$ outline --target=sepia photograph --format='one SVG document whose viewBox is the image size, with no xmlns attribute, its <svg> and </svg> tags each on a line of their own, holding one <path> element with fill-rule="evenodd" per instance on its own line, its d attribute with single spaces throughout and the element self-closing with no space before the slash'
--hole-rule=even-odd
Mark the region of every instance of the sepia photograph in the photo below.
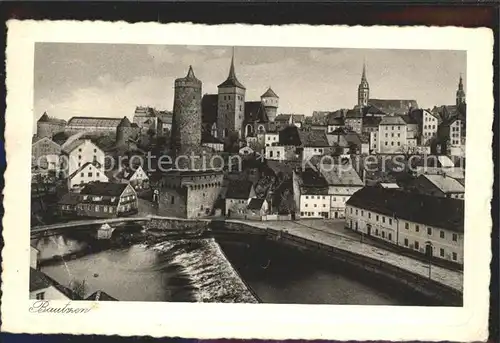
<svg viewBox="0 0 500 343">
<path fill-rule="evenodd" d="M 267 47 L 189 46 L 35 43 L 34 109 L 32 150 L 30 298 L 40 300 L 70 299 L 75 300 L 244 302 L 321 304 L 461 306 L 463 289 L 466 114 L 466 54 L 462 51 L 282 48 Z"/>
<path fill-rule="evenodd" d="M 97 314 L 101 320 L 111 315 L 127 317 L 123 327 L 137 319 L 148 321 L 162 306 L 178 313 L 177 321 L 188 327 L 188 304 L 208 303 L 218 306 L 236 304 L 233 321 L 245 322 L 245 318 L 275 318 L 286 311 L 305 326 L 308 314 L 317 313 L 320 331 L 341 317 L 352 326 L 363 312 L 363 322 L 378 316 L 385 328 L 402 319 L 400 330 L 413 326 L 412 317 L 432 313 L 447 326 L 460 325 L 474 312 L 476 323 L 484 316 L 483 300 L 470 299 L 476 279 L 478 290 L 487 290 L 490 219 L 488 184 L 492 182 L 491 137 L 484 130 L 492 121 L 492 99 L 477 99 L 487 73 L 477 65 L 478 53 L 471 53 L 467 45 L 447 46 L 445 30 L 432 47 L 388 44 L 317 44 L 279 44 L 279 31 L 270 31 L 269 40 L 259 45 L 258 33 L 250 40 L 215 40 L 203 45 L 186 23 L 187 39 L 130 41 L 87 38 L 84 24 L 72 40 L 42 40 L 35 34 L 31 47 L 29 96 L 17 110 L 24 115 L 11 124 L 11 169 L 5 184 L 24 183 L 5 202 L 21 211 L 16 215 L 6 206 L 11 219 L 23 218 L 6 239 L 7 245 L 15 238 L 18 249 L 27 252 L 18 261 L 18 296 L 30 300 L 25 312 L 37 320 L 37 328 L 50 317 L 76 324 L 76 319 Z M 226 307 L 201 307 L 198 316 L 222 323 Z M 285 316 L 272 325 L 289 325 Z M 404 310 L 416 311 L 400 320 Z M 469 42 L 479 31 L 470 31 Z M 59 26 L 48 27 L 44 36 Z M 351 330 L 349 338 L 360 338 Z M 405 37 L 404 31 L 393 33 Z"/>
</svg>

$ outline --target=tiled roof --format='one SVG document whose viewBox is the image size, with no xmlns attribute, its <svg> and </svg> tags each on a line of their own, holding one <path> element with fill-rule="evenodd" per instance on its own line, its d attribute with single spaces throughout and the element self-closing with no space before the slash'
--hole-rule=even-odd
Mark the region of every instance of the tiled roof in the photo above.
<svg viewBox="0 0 500 343">
<path fill-rule="evenodd" d="M 202 99 L 202 122 L 205 123 L 212 124 L 217 121 L 218 99 L 218 95 L 216 94 L 205 94 Z"/>
<path fill-rule="evenodd" d="M 226 198 L 233 199 L 248 199 L 250 195 L 250 194 L 253 184 L 251 181 L 245 181 L 240 180 L 236 181 L 233 181 L 228 185 L 226 194 Z"/>
<path fill-rule="evenodd" d="M 139 106 L 135 108 L 134 116 L 140 116 L 155 117 L 156 113 L 155 109 L 151 107 L 145 107 Z"/>
<path fill-rule="evenodd" d="M 418 123 L 417 119 L 413 116 L 407 115 L 400 115 L 401 119 L 403 119 L 406 124 L 418 124 Z"/>
<path fill-rule="evenodd" d="M 363 109 L 363 114 L 370 116 L 377 115 L 385 115 L 386 113 L 377 107 L 372 104 L 368 104 L 368 106 L 365 106 Z"/>
<path fill-rule="evenodd" d="M 73 141 L 66 145 L 65 143 L 63 146 L 63 152 L 67 154 L 71 153 L 74 149 L 78 148 L 80 145 L 84 143 L 84 140 L 80 139 L 77 139 Z"/>
<path fill-rule="evenodd" d="M 383 117 L 381 123 L 380 121 L 380 125 L 406 125 L 406 122 L 400 117 L 402 116 L 385 116 L 387 117 Z"/>
<path fill-rule="evenodd" d="M 280 145 L 291 146 L 301 146 L 301 139 L 299 133 L 299 129 L 295 126 L 288 126 L 279 132 L 279 141 Z"/>
<path fill-rule="evenodd" d="M 228 77 L 225 81 L 218 86 L 219 88 L 224 87 L 237 87 L 242 89 L 246 89 L 245 88 L 238 80 L 236 76 L 234 64 L 234 57 L 233 55 L 231 62 L 231 64 Z"/>
<path fill-rule="evenodd" d="M 85 163 L 70 175 L 69 174 L 68 178 L 71 179 L 76 175 L 86 168 L 87 166 L 92 165 L 96 168 L 100 168 L 100 164 L 97 162 L 87 162 Z"/>
<path fill-rule="evenodd" d="M 76 205 L 78 202 L 78 194 L 72 193 L 65 193 L 58 202 L 59 205 Z"/>
<path fill-rule="evenodd" d="M 73 291 L 68 288 L 63 286 L 53 279 L 44 273 L 36 269 L 30 267 L 30 278 L 29 280 L 30 284 L 29 291 L 33 292 L 47 288 L 51 286 L 54 287 L 63 294 L 70 299 L 75 300 L 80 300 L 78 296 Z"/>
<path fill-rule="evenodd" d="M 362 141 L 359 135 L 355 132 L 347 132 L 344 136 L 348 144 L 353 144 L 357 146 L 361 146 L 362 142 Z"/>
<path fill-rule="evenodd" d="M 464 186 L 460 182 L 455 179 L 445 175 L 421 175 L 420 178 L 425 178 L 428 180 L 444 193 L 464 193 L 465 191 Z"/>
<path fill-rule="evenodd" d="M 362 118 L 364 119 L 362 120 L 364 128 L 365 127 L 378 127 L 382 119 L 381 117 L 367 116 Z"/>
<path fill-rule="evenodd" d="M 269 87 L 266 92 L 262 95 L 261 94 L 261 98 L 270 97 L 279 98 L 275 92 L 270 88 L 272 87 Z"/>
<path fill-rule="evenodd" d="M 105 291 L 98 290 L 90 295 L 84 300 L 91 301 L 118 301 L 117 299 L 104 292 Z"/>
<path fill-rule="evenodd" d="M 301 114 L 278 114 L 280 115 L 276 116 L 275 121 L 282 122 L 288 122 L 291 118 L 292 123 L 304 122 L 305 118 L 305 115 Z"/>
<path fill-rule="evenodd" d="M 389 114 L 407 114 L 410 108 L 418 108 L 418 103 L 414 100 L 404 100 L 382 99 L 369 99 L 368 104 L 374 106 L 384 113 Z"/>
<path fill-rule="evenodd" d="M 259 210 L 261 209 L 263 204 L 265 200 L 266 199 L 259 199 L 253 198 L 255 199 L 251 199 L 250 203 L 248 204 L 247 208 L 251 210 Z"/>
<path fill-rule="evenodd" d="M 353 206 L 389 216 L 398 218 L 461 233 L 464 231 L 464 201 L 450 198 L 444 198 L 406 192 L 395 189 L 390 189 L 378 187 L 364 187 L 352 195 L 346 203 L 348 205 Z"/>
<path fill-rule="evenodd" d="M 80 194 L 85 195 L 108 196 L 120 196 L 129 184 L 102 182 L 88 183 L 81 191 Z"/>
<path fill-rule="evenodd" d="M 328 168 L 321 168 L 320 170 L 322 175 L 325 179 L 328 185 L 332 185 L 357 186 L 363 186 L 363 182 L 357 172 L 352 168 L 343 168 L 343 166 L 333 165 Z"/>
<path fill-rule="evenodd" d="M 363 116 L 363 115 L 360 109 L 349 109 L 346 114 L 346 118 L 362 118 Z"/>
<path fill-rule="evenodd" d="M 325 177 L 320 173 L 318 171 L 311 168 L 307 168 L 304 170 L 296 174 L 299 179 L 299 183 L 301 186 L 312 187 L 327 187 L 328 183 Z"/>
<path fill-rule="evenodd" d="M 264 106 L 261 101 L 254 101 L 252 102 L 245 102 L 245 123 L 262 122 L 267 122 L 268 120 L 267 114 Z"/>
<path fill-rule="evenodd" d="M 325 147 L 329 146 L 328 140 L 326 134 L 324 130 L 310 130 L 304 131 L 305 130 L 300 130 L 298 131 L 300 139 L 300 140 L 303 146 L 306 147 Z"/>
<path fill-rule="evenodd" d="M 84 116 L 79 117 L 73 117 L 68 121 L 68 126 L 76 126 L 99 127 L 116 127 L 121 123 L 122 118 L 110 117 L 82 117 Z"/>
</svg>

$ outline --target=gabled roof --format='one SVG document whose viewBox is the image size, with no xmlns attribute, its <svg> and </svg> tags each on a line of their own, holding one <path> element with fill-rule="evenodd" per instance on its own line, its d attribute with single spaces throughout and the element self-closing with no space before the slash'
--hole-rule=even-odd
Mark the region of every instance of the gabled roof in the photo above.
<svg viewBox="0 0 500 343">
<path fill-rule="evenodd" d="M 309 130 L 307 131 L 301 130 L 298 131 L 300 139 L 300 140 L 303 146 L 306 147 L 325 147 L 329 146 L 328 140 L 326 134 L 327 133 L 323 130 Z"/>
<path fill-rule="evenodd" d="M 203 130 L 202 133 L 201 143 L 212 144 L 223 144 L 223 141 L 220 139 L 213 136 L 208 130 Z"/>
<path fill-rule="evenodd" d="M 275 121 L 282 122 L 287 122 L 291 120 L 292 123 L 304 122 L 305 118 L 305 115 L 301 114 L 278 114 L 280 115 L 276 116 Z"/>
<path fill-rule="evenodd" d="M 120 196 L 124 191 L 127 188 L 128 184 L 120 183 L 98 182 L 94 182 L 86 185 L 80 192 L 80 194 L 85 195 L 108 196 Z"/>
<path fill-rule="evenodd" d="M 120 122 L 118 126 L 119 127 L 131 127 L 131 123 L 129 119 L 125 116 L 124 116 L 122 120 Z"/>
<path fill-rule="evenodd" d="M 237 181 L 232 181 L 227 187 L 226 198 L 233 199 L 249 199 L 253 184 L 251 181 L 243 180 L 239 180 Z"/>
<path fill-rule="evenodd" d="M 202 104 L 201 102 L 202 110 L 202 122 L 205 123 L 212 124 L 217 121 L 218 101 L 218 95 L 216 94 L 205 94 L 202 98 Z"/>
<path fill-rule="evenodd" d="M 253 198 L 255 199 L 251 199 L 250 203 L 248 204 L 247 208 L 251 210 L 258 210 L 262 209 L 263 204 L 265 200 L 266 199 L 259 199 Z"/>
<path fill-rule="evenodd" d="M 264 123 L 268 121 L 266 110 L 264 106 L 261 101 L 254 101 L 252 102 L 245 102 L 245 123 L 261 122 Z"/>
<path fill-rule="evenodd" d="M 380 123 L 380 125 L 406 125 L 406 122 L 400 117 L 402 116 L 387 116 L 383 117 Z"/>
<path fill-rule="evenodd" d="M 63 153 L 69 154 L 70 153 L 84 143 L 84 140 L 80 139 L 76 139 L 68 144 L 64 144 L 63 149 Z"/>
<path fill-rule="evenodd" d="M 122 118 L 110 117 L 92 117 L 80 116 L 76 116 L 71 118 L 68 122 L 67 126 L 77 126 L 100 127 L 116 127 L 121 123 Z"/>
<path fill-rule="evenodd" d="M 355 132 L 347 132 L 344 136 L 348 144 L 353 144 L 357 146 L 361 146 L 362 142 L 362 140 L 359 135 Z"/>
<path fill-rule="evenodd" d="M 333 165 L 328 168 L 320 168 L 320 172 L 330 186 L 364 186 L 363 182 L 357 172 L 352 168 L 343 168 L 343 166 Z"/>
<path fill-rule="evenodd" d="M 72 179 L 74 177 L 83 170 L 89 166 L 93 166 L 94 168 L 99 169 L 100 168 L 100 164 L 97 162 L 87 162 L 85 163 L 71 174 L 71 175 L 68 176 L 68 179 Z"/>
<path fill-rule="evenodd" d="M 364 187 L 352 195 L 346 203 L 348 205 L 353 206 L 389 216 L 398 218 L 435 227 L 441 228 L 460 233 L 464 233 L 464 201 L 457 199 L 437 197 L 414 193 L 405 192 L 395 189 L 390 189 L 378 187 Z"/>
<path fill-rule="evenodd" d="M 42 116 L 39 118 L 38 122 L 43 122 L 55 124 L 61 125 L 65 125 L 66 123 L 66 121 L 62 119 L 52 118 L 54 117 L 49 117 L 45 111 Z"/>
<path fill-rule="evenodd" d="M 262 98 L 270 97 L 279 98 L 275 92 L 270 88 L 272 87 L 269 87 L 265 93 L 261 95 L 261 99 Z"/>
<path fill-rule="evenodd" d="M 364 116 L 362 122 L 364 127 L 377 127 L 379 126 L 382 119 L 381 117 L 370 116 L 366 116 L 365 118 Z"/>
<path fill-rule="evenodd" d="M 445 175 L 435 175 L 437 174 L 431 175 L 424 174 L 419 176 L 421 178 L 425 178 L 441 191 L 446 194 L 451 193 L 465 193 L 465 188 L 461 183 L 455 179 Z"/>
<path fill-rule="evenodd" d="M 366 115 L 372 116 L 375 115 L 384 115 L 388 114 L 386 113 L 374 105 L 373 104 L 369 104 L 363 108 L 363 114 Z"/>
<path fill-rule="evenodd" d="M 347 111 L 346 115 L 346 119 L 362 118 L 363 117 L 363 113 L 362 113 L 361 109 L 351 109 Z"/>
<path fill-rule="evenodd" d="M 418 108 L 418 104 L 415 100 L 411 100 L 401 99 L 403 100 L 395 99 L 369 99 L 368 104 L 374 106 L 384 113 L 389 114 L 407 114 L 411 108 Z"/>
<path fill-rule="evenodd" d="M 78 295 L 68 288 L 63 286 L 53 279 L 44 273 L 39 270 L 30 267 L 30 277 L 29 281 L 30 285 L 29 288 L 30 292 L 34 292 L 40 290 L 45 289 L 52 286 L 62 293 L 70 299 L 75 300 L 80 300 Z"/>
</svg>

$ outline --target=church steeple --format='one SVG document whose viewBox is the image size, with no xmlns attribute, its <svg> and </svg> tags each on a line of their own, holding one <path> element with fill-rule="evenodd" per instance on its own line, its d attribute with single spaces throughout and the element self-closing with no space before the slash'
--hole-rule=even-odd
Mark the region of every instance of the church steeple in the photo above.
<svg viewBox="0 0 500 343">
<path fill-rule="evenodd" d="M 234 64 L 234 48 L 233 46 L 231 62 L 228 77 L 223 83 L 218 86 L 219 88 L 224 87 L 236 87 L 240 88 L 245 89 L 245 88 L 238 80 L 236 76 Z"/>
<path fill-rule="evenodd" d="M 466 97 L 465 92 L 463 88 L 463 83 L 462 74 L 460 74 L 458 89 L 456 93 L 456 105 L 464 104 L 466 102 L 465 95 Z"/>
<path fill-rule="evenodd" d="M 367 63 L 363 62 L 363 67 L 361 81 L 358 87 L 358 106 L 363 107 L 368 105 L 369 95 L 369 85 L 366 76 L 366 64 Z"/>
</svg>

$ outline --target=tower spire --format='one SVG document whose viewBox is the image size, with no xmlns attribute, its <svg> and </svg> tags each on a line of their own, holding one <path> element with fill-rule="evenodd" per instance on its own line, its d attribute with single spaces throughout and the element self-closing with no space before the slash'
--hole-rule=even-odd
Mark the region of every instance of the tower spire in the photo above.
<svg viewBox="0 0 500 343">
<path fill-rule="evenodd" d="M 362 77 L 362 81 L 366 81 L 366 62 L 364 59 L 363 64 Z"/>
<path fill-rule="evenodd" d="M 232 51 L 232 55 L 230 68 L 229 72 L 228 79 L 236 79 L 234 63 L 235 48 L 233 46 Z"/>
</svg>

